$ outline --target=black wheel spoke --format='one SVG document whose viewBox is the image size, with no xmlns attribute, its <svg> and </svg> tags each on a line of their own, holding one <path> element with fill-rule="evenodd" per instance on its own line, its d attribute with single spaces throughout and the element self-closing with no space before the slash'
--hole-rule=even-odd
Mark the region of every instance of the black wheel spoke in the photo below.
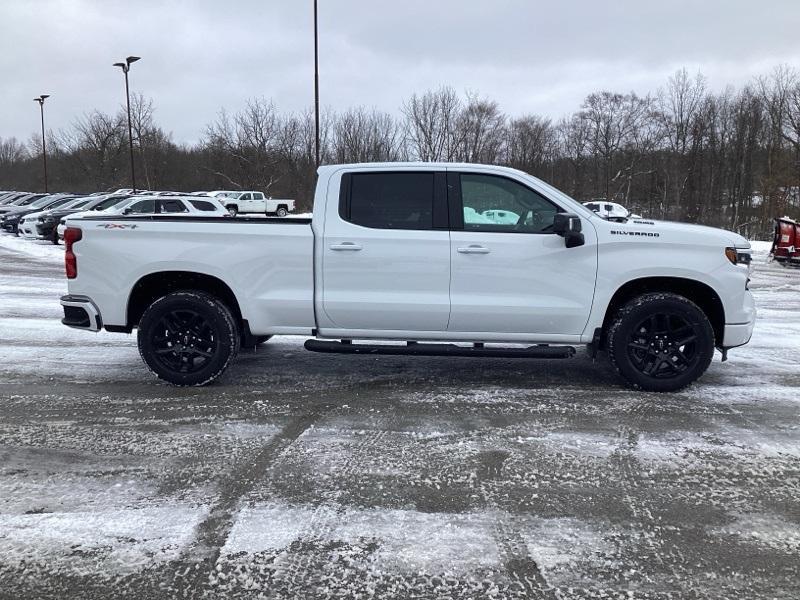
<svg viewBox="0 0 800 600">
<path fill-rule="evenodd" d="M 676 347 L 681 348 L 697 340 L 697 336 L 693 334 L 679 340 L 675 341 L 674 344 Z"/>
<path fill-rule="evenodd" d="M 153 352 L 157 360 L 166 368 L 177 373 L 191 373 L 201 370 L 213 358 L 218 346 L 213 326 L 202 313 L 187 309 L 177 309 L 163 315 L 154 331 L 152 342 L 154 347 Z"/>
<path fill-rule="evenodd" d="M 638 341 L 633 341 L 628 343 L 628 347 L 635 350 L 645 351 L 646 352 L 650 350 L 650 346 L 646 343 Z"/>
<path fill-rule="evenodd" d="M 627 341 L 627 351 L 632 365 L 645 376 L 662 379 L 675 377 L 687 370 L 698 360 L 697 342 L 699 338 L 698 331 L 682 314 L 670 311 L 651 314 L 642 320 L 632 331 Z"/>
</svg>

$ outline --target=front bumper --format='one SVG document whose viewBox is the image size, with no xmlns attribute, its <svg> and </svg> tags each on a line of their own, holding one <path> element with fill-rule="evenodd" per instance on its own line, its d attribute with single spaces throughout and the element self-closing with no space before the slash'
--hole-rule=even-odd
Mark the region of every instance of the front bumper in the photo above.
<svg viewBox="0 0 800 600">
<path fill-rule="evenodd" d="M 755 303 L 751 292 L 747 291 L 744 298 L 743 314 L 748 317 L 745 321 L 737 323 L 726 323 L 724 332 L 722 348 L 734 348 L 748 343 L 751 339 L 756 319 L 756 312 Z"/>
<path fill-rule="evenodd" d="M 61 322 L 65 325 L 74 328 L 98 332 L 103 326 L 102 318 L 98 309 L 91 299 L 85 296 L 71 295 L 67 295 L 60 298 L 60 302 L 64 310 L 65 317 Z"/>
<path fill-rule="evenodd" d="M 45 226 L 43 223 L 22 221 L 19 226 L 19 234 L 27 238 L 41 239 L 45 238 L 46 234 L 44 230 Z"/>
</svg>

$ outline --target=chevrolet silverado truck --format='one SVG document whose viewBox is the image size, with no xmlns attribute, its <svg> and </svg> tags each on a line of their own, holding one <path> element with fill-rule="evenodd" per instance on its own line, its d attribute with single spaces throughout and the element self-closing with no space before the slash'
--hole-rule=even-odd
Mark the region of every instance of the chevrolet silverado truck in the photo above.
<svg viewBox="0 0 800 600">
<path fill-rule="evenodd" d="M 233 217 L 239 214 L 262 214 L 283 217 L 294 210 L 296 201 L 289 199 L 275 199 L 265 196 L 262 192 L 252 191 L 215 191 L 208 194 L 218 200 Z"/>
<path fill-rule="evenodd" d="M 67 220 L 65 260 L 69 294 L 61 299 L 65 325 L 90 331 L 131 332 L 136 328 L 140 355 L 155 376 L 177 385 L 202 385 L 214 381 L 225 371 L 243 344 L 258 344 L 275 335 L 305 335 L 307 350 L 338 353 L 472 356 L 510 358 L 569 358 L 581 344 L 594 356 L 605 351 L 617 372 L 633 387 L 650 391 L 675 391 L 693 382 L 705 372 L 717 347 L 725 360 L 728 350 L 749 342 L 756 314 L 749 284 L 750 245 L 741 235 L 707 227 L 639 219 L 619 223 L 607 221 L 543 181 L 514 169 L 470 164 L 388 163 L 320 167 L 311 219 L 288 219 L 101 215 Z M 517 214 L 516 219 L 491 219 L 500 212 Z"/>
</svg>

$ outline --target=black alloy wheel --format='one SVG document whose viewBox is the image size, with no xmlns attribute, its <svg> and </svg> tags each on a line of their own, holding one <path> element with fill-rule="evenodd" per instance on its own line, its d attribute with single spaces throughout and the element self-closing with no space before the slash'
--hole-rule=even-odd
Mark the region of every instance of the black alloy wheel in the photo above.
<svg viewBox="0 0 800 600">
<path fill-rule="evenodd" d="M 239 350 L 241 332 L 230 310 L 222 301 L 204 292 L 190 290 L 172 293 L 156 300 L 146 309 L 139 323 L 137 338 L 140 353 L 145 363 L 159 378 L 179 386 L 189 386 L 204 385 L 217 379 L 226 369 Z"/>
<path fill-rule="evenodd" d="M 637 389 L 659 392 L 668 392 L 680 390 L 698 379 L 707 369 L 712 359 L 715 346 L 714 330 L 706 314 L 694 303 L 681 295 L 665 292 L 647 293 L 632 299 L 617 312 L 607 332 L 607 351 L 612 364 L 621 376 Z"/>
<path fill-rule="evenodd" d="M 675 377 L 696 365 L 699 359 L 697 339 L 699 334 L 694 326 L 681 315 L 667 312 L 659 312 L 648 316 L 633 329 L 628 337 L 627 347 L 630 361 L 642 374 L 656 378 L 670 378 Z"/>
<path fill-rule="evenodd" d="M 203 369 L 218 349 L 219 340 L 209 322 L 205 317 L 194 310 L 177 308 L 164 314 L 156 326 L 156 334 L 153 340 L 153 351 L 156 358 L 165 368 L 178 373 L 195 373 Z"/>
</svg>

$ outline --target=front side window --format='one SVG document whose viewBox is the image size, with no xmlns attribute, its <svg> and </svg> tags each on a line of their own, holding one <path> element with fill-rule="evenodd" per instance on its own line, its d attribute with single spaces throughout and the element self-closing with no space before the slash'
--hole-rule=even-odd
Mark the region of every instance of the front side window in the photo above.
<svg viewBox="0 0 800 600">
<path fill-rule="evenodd" d="M 433 228 L 434 183 L 434 173 L 409 173 L 356 173 L 352 175 L 349 202 L 342 217 L 353 223 L 366 227 L 382 229 L 428 230 Z"/>
<path fill-rule="evenodd" d="M 558 208 L 538 193 L 527 187 L 513 180 L 498 176 L 473 174 L 462 174 L 460 178 L 464 217 L 464 230 L 469 231 L 535 233 L 546 233 L 551 231 L 555 215 L 559 212 Z"/>
</svg>

